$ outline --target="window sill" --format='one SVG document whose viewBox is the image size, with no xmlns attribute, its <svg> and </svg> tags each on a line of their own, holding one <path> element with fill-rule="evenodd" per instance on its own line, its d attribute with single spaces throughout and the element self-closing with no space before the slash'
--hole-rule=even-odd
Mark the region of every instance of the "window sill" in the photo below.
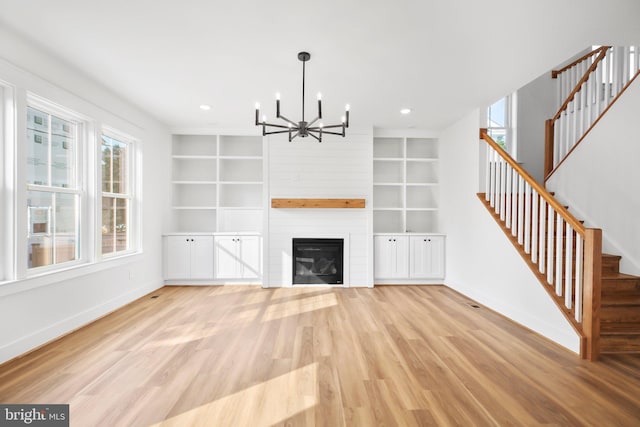
<svg viewBox="0 0 640 427">
<path fill-rule="evenodd" d="M 56 283 L 111 269 L 133 263 L 139 261 L 143 253 L 144 252 L 129 252 L 125 254 L 114 255 L 100 261 L 70 265 L 69 267 L 49 271 L 19 279 L 0 282 L 0 297 L 2 297 L 27 291 L 50 285 Z"/>
</svg>

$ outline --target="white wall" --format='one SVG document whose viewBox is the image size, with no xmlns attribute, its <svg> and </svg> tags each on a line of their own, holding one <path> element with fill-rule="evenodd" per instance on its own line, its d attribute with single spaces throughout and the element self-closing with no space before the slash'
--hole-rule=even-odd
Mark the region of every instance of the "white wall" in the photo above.
<svg viewBox="0 0 640 427">
<path fill-rule="evenodd" d="M 293 237 L 334 237 L 348 239 L 348 255 L 345 251 L 345 262 L 349 270 L 344 279 L 349 286 L 369 286 L 373 285 L 372 246 L 372 227 L 371 200 L 373 172 L 372 134 L 348 132 L 347 138 L 326 137 L 321 144 L 310 138 L 306 140 L 297 139 L 290 143 L 286 137 L 270 137 L 268 141 L 268 198 L 366 198 L 366 209 L 279 209 L 268 208 L 268 236 L 266 265 L 268 269 L 265 273 L 269 287 L 290 286 L 292 272 L 291 257 Z"/>
<path fill-rule="evenodd" d="M 577 218 L 585 220 L 585 226 L 603 229 L 603 252 L 622 255 L 621 271 L 630 274 L 640 275 L 640 168 L 638 164 L 640 157 L 640 121 L 637 116 L 640 109 L 640 79 L 636 79 L 579 145 L 547 181 L 547 188 L 556 193 L 556 197 L 569 206 L 570 210 Z"/>
<path fill-rule="evenodd" d="M 98 125 L 104 124 L 140 139 L 142 184 L 141 224 L 142 252 L 125 258 L 77 267 L 61 272 L 28 279 L 0 283 L 0 363 L 10 359 L 83 325 L 157 288 L 162 285 L 161 236 L 168 215 L 169 203 L 166 191 L 156 191 L 170 186 L 166 170 L 170 170 L 170 135 L 162 125 L 135 107 L 118 98 L 80 73 L 24 40 L 5 30 L 0 28 L 0 78 L 14 86 L 18 103 L 18 113 L 24 113 L 24 101 L 27 90 L 89 117 Z"/>
<path fill-rule="evenodd" d="M 447 275 L 445 283 L 452 288 L 531 329 L 574 351 L 579 353 L 579 338 L 569 323 L 559 311 L 551 299 L 476 195 L 479 191 L 479 158 L 484 159 L 478 139 L 479 121 L 479 111 L 475 110 L 445 130 L 440 139 L 442 207 L 442 231 L 447 234 Z"/>
<path fill-rule="evenodd" d="M 543 183 L 544 175 L 545 121 L 553 116 L 556 112 L 557 108 L 556 80 L 551 78 L 551 72 L 544 74 L 517 90 L 517 116 L 516 120 L 517 148 L 517 159 L 522 165 L 538 182 Z"/>
</svg>

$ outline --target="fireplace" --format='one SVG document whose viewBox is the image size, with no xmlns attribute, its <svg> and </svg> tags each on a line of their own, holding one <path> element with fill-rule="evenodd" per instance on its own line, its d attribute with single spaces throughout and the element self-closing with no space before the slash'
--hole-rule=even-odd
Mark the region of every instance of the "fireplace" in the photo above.
<svg viewBox="0 0 640 427">
<path fill-rule="evenodd" d="M 343 284 L 343 263 L 344 239 L 316 238 L 293 238 L 293 264 L 292 284 L 296 285 L 301 284 Z"/>
</svg>

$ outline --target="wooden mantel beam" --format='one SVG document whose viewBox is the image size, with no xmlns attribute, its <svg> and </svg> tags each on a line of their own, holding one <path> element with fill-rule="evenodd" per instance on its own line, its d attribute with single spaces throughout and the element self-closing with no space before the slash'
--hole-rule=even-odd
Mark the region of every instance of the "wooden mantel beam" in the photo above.
<svg viewBox="0 0 640 427">
<path fill-rule="evenodd" d="M 365 208 L 365 199 L 310 199 L 296 198 L 292 199 L 282 198 L 271 198 L 271 208 Z"/>
</svg>

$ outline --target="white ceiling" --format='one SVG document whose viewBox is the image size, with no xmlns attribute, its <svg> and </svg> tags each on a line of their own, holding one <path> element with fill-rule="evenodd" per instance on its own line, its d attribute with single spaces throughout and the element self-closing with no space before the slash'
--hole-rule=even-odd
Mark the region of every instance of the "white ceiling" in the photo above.
<svg viewBox="0 0 640 427">
<path fill-rule="evenodd" d="M 640 44 L 640 0 L 368 0 L 282 0 L 260 1 L 234 0 L 0 0 L 0 24 L 34 42 L 173 128 L 244 127 L 252 125 L 254 102 L 260 101 L 267 116 L 275 114 L 274 93 L 282 94 L 282 112 L 294 120 L 300 120 L 301 66 L 296 54 L 304 49 L 313 55 L 307 66 L 307 118 L 315 112 L 315 93 L 322 91 L 325 123 L 338 122 L 345 103 L 351 104 L 351 125 L 396 128 L 442 129 L 472 109 L 487 104 L 522 85 L 591 44 Z M 414 112 L 408 116 L 399 115 L 400 107 L 410 107 Z M 209 112 L 199 110 L 199 104 L 211 104 Z"/>
</svg>

